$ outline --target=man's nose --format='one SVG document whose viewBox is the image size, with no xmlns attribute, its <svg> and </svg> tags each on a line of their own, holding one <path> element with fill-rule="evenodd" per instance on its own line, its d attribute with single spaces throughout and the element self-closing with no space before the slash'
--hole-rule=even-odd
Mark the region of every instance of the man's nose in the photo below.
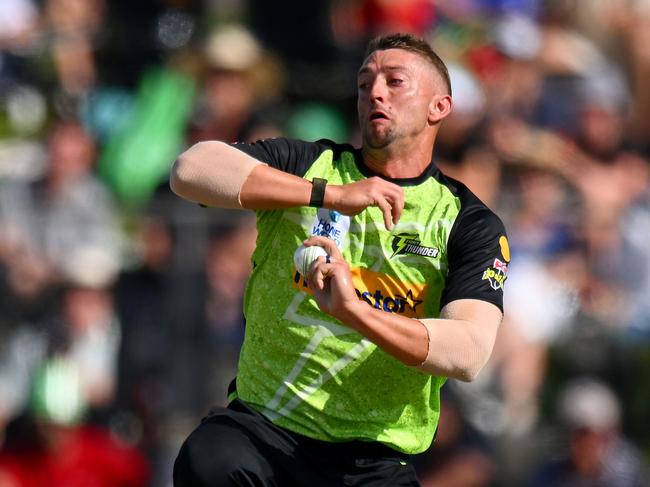
<svg viewBox="0 0 650 487">
<path fill-rule="evenodd" d="M 372 84 L 369 93 L 371 101 L 384 101 L 385 95 L 385 87 L 383 83 L 379 80 L 375 80 Z"/>
</svg>

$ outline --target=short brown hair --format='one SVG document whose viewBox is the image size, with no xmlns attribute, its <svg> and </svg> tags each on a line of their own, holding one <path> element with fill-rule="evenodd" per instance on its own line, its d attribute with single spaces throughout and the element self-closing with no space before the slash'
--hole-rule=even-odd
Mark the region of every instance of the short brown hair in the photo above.
<svg viewBox="0 0 650 487">
<path fill-rule="evenodd" d="M 425 58 L 431 63 L 441 76 L 447 88 L 449 95 L 452 93 L 451 87 L 451 83 L 448 70 L 441 58 L 435 53 L 427 41 L 423 39 L 410 34 L 405 34 L 397 33 L 384 36 L 378 36 L 371 40 L 367 47 L 364 59 L 367 59 L 373 52 L 382 50 L 395 49 L 401 49 L 413 52 Z"/>
</svg>

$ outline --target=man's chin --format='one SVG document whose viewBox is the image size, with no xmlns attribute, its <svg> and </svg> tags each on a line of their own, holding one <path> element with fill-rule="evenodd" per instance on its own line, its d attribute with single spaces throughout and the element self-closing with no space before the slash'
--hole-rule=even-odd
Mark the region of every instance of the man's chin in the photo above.
<svg viewBox="0 0 650 487">
<path fill-rule="evenodd" d="M 392 142 L 393 138 L 388 134 L 381 134 L 383 135 L 375 134 L 370 134 L 366 133 L 364 142 L 367 147 L 374 149 L 382 149 L 388 146 Z"/>
</svg>

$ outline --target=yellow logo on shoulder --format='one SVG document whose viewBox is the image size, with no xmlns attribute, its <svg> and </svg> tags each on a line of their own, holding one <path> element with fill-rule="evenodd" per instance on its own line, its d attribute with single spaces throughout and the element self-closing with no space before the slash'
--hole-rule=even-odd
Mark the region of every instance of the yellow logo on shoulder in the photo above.
<svg viewBox="0 0 650 487">
<path fill-rule="evenodd" d="M 423 316 L 422 304 L 425 298 L 427 284 L 421 283 L 406 283 L 391 276 L 361 268 L 350 268 L 357 297 L 376 309 L 391 313 L 395 313 L 412 318 L 418 318 Z M 306 281 L 299 272 L 295 270 L 292 282 L 294 288 L 309 294 L 313 294 Z"/>
</svg>

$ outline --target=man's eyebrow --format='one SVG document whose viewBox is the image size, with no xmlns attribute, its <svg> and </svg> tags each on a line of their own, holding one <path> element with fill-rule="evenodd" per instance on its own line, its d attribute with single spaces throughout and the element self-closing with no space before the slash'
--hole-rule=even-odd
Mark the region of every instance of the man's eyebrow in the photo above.
<svg viewBox="0 0 650 487">
<path fill-rule="evenodd" d="M 358 76 L 359 76 L 363 74 L 371 72 L 370 68 L 369 68 L 366 66 L 362 66 L 358 72 Z"/>
<path fill-rule="evenodd" d="M 394 65 L 392 66 L 387 66 L 381 69 L 381 71 L 408 71 L 408 67 L 403 65 Z M 358 73 L 358 76 L 368 73 L 372 72 L 372 71 L 369 67 L 365 66 L 362 66 Z"/>
</svg>

